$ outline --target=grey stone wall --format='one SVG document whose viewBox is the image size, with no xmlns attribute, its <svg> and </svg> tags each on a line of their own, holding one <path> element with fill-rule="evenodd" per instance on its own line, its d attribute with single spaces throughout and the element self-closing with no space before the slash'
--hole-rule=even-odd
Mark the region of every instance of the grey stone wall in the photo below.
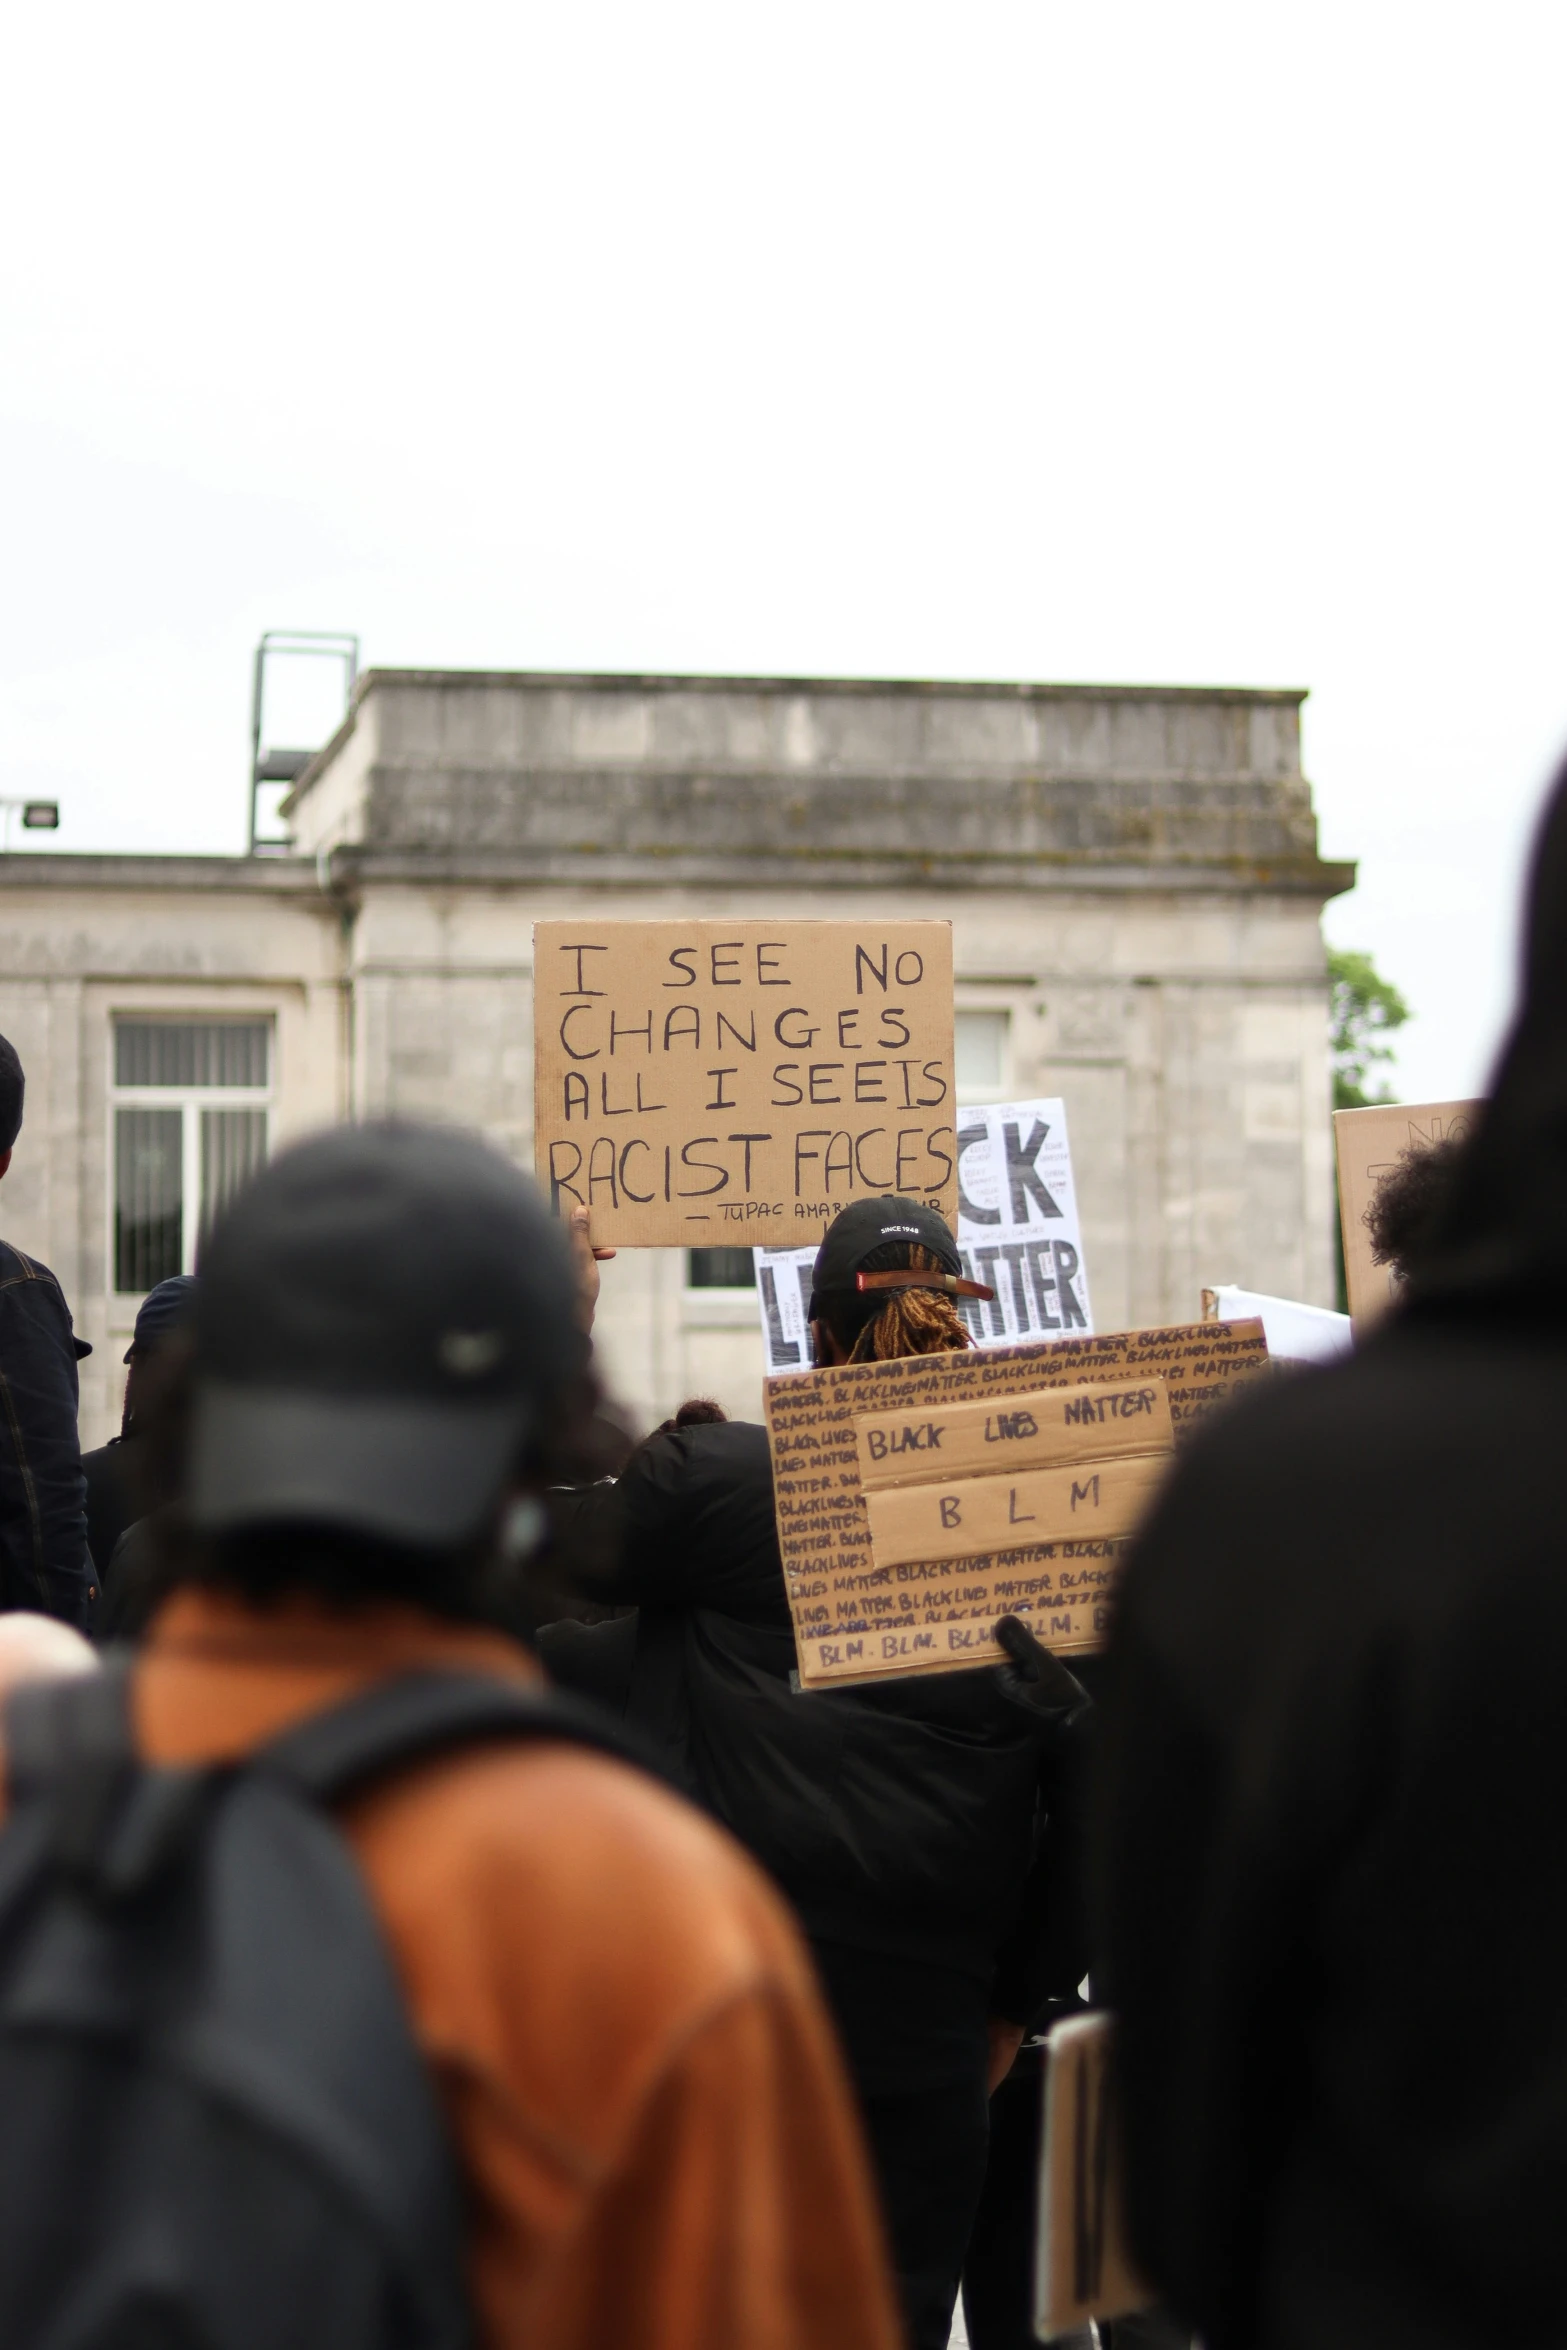
<svg viewBox="0 0 1567 2350">
<path fill-rule="evenodd" d="M 854 887 L 880 881 L 932 888 L 1081 884 L 1144 887 L 1155 874 L 1173 882 L 1331 894 L 1346 873 L 1319 863 L 1310 794 L 1299 767 L 1299 694 L 781 681 L 591 680 L 369 671 L 345 727 L 302 777 L 289 806 L 301 849 L 345 854 L 355 872 L 583 880 L 759 884 L 809 875 L 815 885 Z"/>
</svg>

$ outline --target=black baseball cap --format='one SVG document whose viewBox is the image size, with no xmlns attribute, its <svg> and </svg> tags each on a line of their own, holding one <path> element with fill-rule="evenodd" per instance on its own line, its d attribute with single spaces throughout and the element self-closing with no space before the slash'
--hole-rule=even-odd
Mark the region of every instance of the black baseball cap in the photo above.
<svg viewBox="0 0 1567 2350">
<path fill-rule="evenodd" d="M 167 1278 L 149 1291 L 136 1315 L 131 1344 L 123 1359 L 127 1365 L 138 1355 L 145 1356 L 156 1350 L 173 1329 L 183 1323 L 189 1315 L 197 1284 L 194 1276 L 182 1274 Z"/>
<path fill-rule="evenodd" d="M 923 1203 L 895 1195 L 853 1202 L 838 1215 L 825 1235 L 815 1261 L 809 1319 L 819 1319 L 826 1295 L 854 1293 L 856 1276 L 867 1257 L 887 1244 L 902 1243 L 922 1246 L 933 1253 L 944 1270 L 954 1277 L 962 1277 L 962 1263 L 952 1232 L 939 1212 Z"/>
<path fill-rule="evenodd" d="M 560 1388 L 586 1365 L 588 1350 L 567 1239 L 532 1182 L 491 1146 L 466 1133 L 405 1122 L 333 1129 L 282 1153 L 235 1199 L 205 1248 L 196 1307 L 190 1506 L 194 1524 L 207 1533 L 286 1523 L 334 1526 L 419 1547 L 451 1547 L 476 1536 Z"/>
</svg>

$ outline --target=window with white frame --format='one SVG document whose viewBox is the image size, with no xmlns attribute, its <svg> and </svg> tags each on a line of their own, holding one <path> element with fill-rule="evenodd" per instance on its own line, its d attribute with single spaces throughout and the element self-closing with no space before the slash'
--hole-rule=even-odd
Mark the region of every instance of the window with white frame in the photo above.
<svg viewBox="0 0 1567 2350">
<path fill-rule="evenodd" d="M 957 1100 L 963 1106 L 1005 1099 L 1009 1082 L 1010 1009 L 959 1009 L 955 1012 L 955 1069 Z"/>
<path fill-rule="evenodd" d="M 125 1016 L 115 1019 L 113 1033 L 113 1280 L 118 1294 L 140 1295 L 171 1275 L 194 1270 L 198 1250 L 219 1210 L 266 1158 L 272 1071 L 271 1019 L 171 1020 Z"/>
</svg>

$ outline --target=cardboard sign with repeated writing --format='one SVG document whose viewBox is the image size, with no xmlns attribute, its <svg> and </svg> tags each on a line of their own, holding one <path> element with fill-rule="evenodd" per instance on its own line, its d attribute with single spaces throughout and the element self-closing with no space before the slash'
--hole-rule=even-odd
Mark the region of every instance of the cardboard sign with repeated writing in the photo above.
<svg viewBox="0 0 1567 2350">
<path fill-rule="evenodd" d="M 1070 1653 L 1101 1645 L 1120 1557 L 1167 1464 L 1167 1445 L 1268 1362 L 1261 1324 L 1209 1323 L 780 1374 L 764 1382 L 780 1543 L 803 1688 L 995 1664 L 994 1624 L 1007 1612 L 1025 1616 L 1046 1646 Z M 1018 1462 L 1018 1474 L 974 1475 L 983 1448 Z M 886 1475 L 894 1430 L 915 1474 L 899 1483 Z M 942 1496 L 954 1493 L 959 1523 L 939 1539 Z M 930 1465 L 938 1452 L 960 1472 L 950 1484 L 931 1480 Z M 939 1426 L 944 1434 L 934 1447 L 919 1431 Z M 1089 1390 L 1105 1391 L 1103 1411 L 1088 1404 Z M 1064 1390 L 1058 1422 L 1047 1399 Z M 877 1430 L 889 1449 L 877 1458 Z"/>
<path fill-rule="evenodd" d="M 535 1167 L 559 1213 L 580 1202 L 592 1208 L 594 1240 L 611 1245 L 811 1245 L 850 1200 L 894 1191 L 931 1203 L 952 1222 L 957 1206 L 951 929 L 947 922 L 865 921 L 541 922 L 535 925 Z"/>
</svg>

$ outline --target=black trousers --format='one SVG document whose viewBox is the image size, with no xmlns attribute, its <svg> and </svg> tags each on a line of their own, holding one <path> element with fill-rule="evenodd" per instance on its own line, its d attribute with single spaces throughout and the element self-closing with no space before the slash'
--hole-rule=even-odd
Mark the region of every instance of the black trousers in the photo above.
<svg viewBox="0 0 1567 2350">
<path fill-rule="evenodd" d="M 1032 2323 L 1037 2191 L 1043 2096 L 1043 2049 L 1025 2044 L 1011 2072 L 990 2101 L 990 2140 L 986 2173 L 965 2262 L 962 2285 L 964 2314 L 971 2350 L 1037 2350 Z"/>
<path fill-rule="evenodd" d="M 877 2181 L 911 2350 L 946 2350 L 966 2251 L 984 2180 L 989 2126 L 985 2081 L 987 2053 L 983 1985 L 956 1974 L 818 1941 L 815 1952 L 855 2086 Z"/>
<path fill-rule="evenodd" d="M 862 2096 L 861 2107 L 882 2194 L 895 2272 L 912 2350 L 946 2350 L 972 2221 L 984 2181 L 987 2135 L 983 2077 L 976 2082 L 950 2083 L 904 2094 Z"/>
</svg>

